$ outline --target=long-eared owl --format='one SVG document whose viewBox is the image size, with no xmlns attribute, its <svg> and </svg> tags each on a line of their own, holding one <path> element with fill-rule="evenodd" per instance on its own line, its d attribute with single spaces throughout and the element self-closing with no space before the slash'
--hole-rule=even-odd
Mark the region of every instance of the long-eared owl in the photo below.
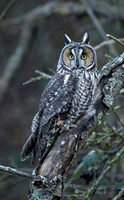
<svg viewBox="0 0 124 200">
<path fill-rule="evenodd" d="M 85 114 L 90 105 L 93 98 L 97 82 L 97 61 L 96 54 L 93 47 L 89 43 L 89 34 L 85 33 L 83 37 L 82 42 L 73 42 L 65 33 L 64 38 L 65 45 L 60 54 L 57 67 L 56 73 L 50 81 L 42 93 L 38 111 L 33 120 L 31 130 L 31 134 L 24 145 L 21 154 L 21 160 L 26 160 L 32 153 L 33 157 L 33 162 L 37 161 L 42 162 L 54 144 L 58 136 L 65 130 L 67 131 L 73 127 L 75 127 L 78 120 L 82 118 Z"/>
</svg>

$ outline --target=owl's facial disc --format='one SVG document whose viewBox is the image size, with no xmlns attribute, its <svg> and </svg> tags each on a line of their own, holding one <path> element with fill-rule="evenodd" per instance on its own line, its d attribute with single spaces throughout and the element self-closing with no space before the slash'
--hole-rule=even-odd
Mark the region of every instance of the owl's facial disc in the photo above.
<svg viewBox="0 0 124 200">
<path fill-rule="evenodd" d="M 94 62 L 94 55 L 95 57 L 93 50 L 88 46 L 70 46 L 66 48 L 65 49 L 63 53 L 63 58 L 64 62 L 68 68 L 76 69 L 77 68 L 82 68 L 86 70 L 90 68 L 94 65 L 93 60 Z"/>
</svg>

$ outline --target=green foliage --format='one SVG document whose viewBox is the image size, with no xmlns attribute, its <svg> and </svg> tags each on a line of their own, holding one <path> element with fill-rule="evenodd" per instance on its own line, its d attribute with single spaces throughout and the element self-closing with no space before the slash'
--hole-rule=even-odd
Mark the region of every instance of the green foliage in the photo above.
<svg viewBox="0 0 124 200">
<path fill-rule="evenodd" d="M 111 184 L 110 181 L 109 182 L 107 178 L 103 178 L 100 182 L 98 187 L 97 190 L 105 190 L 105 189 L 114 187 L 116 190 L 121 190 L 121 188 L 124 192 L 123 186 L 124 188 L 124 181 L 120 182 L 116 182 L 115 184 Z"/>
<path fill-rule="evenodd" d="M 106 158 L 107 157 L 103 155 L 105 154 L 99 153 L 97 153 L 97 152 L 93 150 L 91 151 L 84 157 L 82 161 L 78 166 L 75 171 L 73 177 L 74 175 L 74 179 L 79 179 L 82 173 L 83 174 L 87 174 L 91 172 L 93 173 L 97 173 L 95 172 L 98 171 L 102 163 Z"/>
<path fill-rule="evenodd" d="M 112 184 L 105 178 L 103 178 L 100 182 L 98 187 L 97 190 L 104 190 L 108 188 L 111 188 L 112 186 Z"/>
<path fill-rule="evenodd" d="M 123 187 L 124 187 L 124 181 L 120 182 L 114 184 L 116 185 L 114 185 L 117 190 L 121 190 L 122 188 Z M 124 188 L 123 189 L 124 192 Z"/>
</svg>

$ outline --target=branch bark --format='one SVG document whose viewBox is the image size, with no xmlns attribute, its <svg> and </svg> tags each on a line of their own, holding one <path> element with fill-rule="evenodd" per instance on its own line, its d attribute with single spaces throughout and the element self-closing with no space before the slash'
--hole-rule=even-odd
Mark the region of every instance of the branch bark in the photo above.
<svg viewBox="0 0 124 200">
<path fill-rule="evenodd" d="M 32 180 L 32 185 L 31 194 L 29 198 L 31 200 L 39 200 L 37 199 L 44 200 L 60 200 L 62 196 L 64 184 L 64 181 L 68 172 L 74 161 L 78 150 L 83 146 L 89 136 L 102 119 L 107 110 L 112 107 L 114 102 L 115 98 L 123 86 L 124 84 L 124 53 L 112 61 L 106 64 L 99 73 L 99 80 L 95 96 L 91 106 L 90 106 L 86 115 L 84 118 L 79 120 L 77 128 L 71 129 L 68 133 L 64 132 L 59 136 L 50 152 L 46 157 L 42 165 L 38 166 L 36 170 L 34 171 L 35 175 L 40 177 L 40 180 Z"/>
</svg>

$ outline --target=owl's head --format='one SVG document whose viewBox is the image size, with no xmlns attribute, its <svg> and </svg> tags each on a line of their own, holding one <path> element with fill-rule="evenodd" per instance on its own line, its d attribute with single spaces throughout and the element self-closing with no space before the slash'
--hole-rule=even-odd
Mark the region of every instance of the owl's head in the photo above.
<svg viewBox="0 0 124 200">
<path fill-rule="evenodd" d="M 89 44 L 90 38 L 88 33 L 85 33 L 83 37 L 82 42 L 73 42 L 65 33 L 64 38 L 65 45 L 61 52 L 58 64 L 58 70 L 60 67 L 60 65 L 66 69 L 66 70 L 70 71 L 78 69 L 82 69 L 87 71 L 91 70 L 91 71 L 95 69 L 97 65 L 97 61 L 96 54 L 94 48 L 90 45 Z"/>
</svg>

